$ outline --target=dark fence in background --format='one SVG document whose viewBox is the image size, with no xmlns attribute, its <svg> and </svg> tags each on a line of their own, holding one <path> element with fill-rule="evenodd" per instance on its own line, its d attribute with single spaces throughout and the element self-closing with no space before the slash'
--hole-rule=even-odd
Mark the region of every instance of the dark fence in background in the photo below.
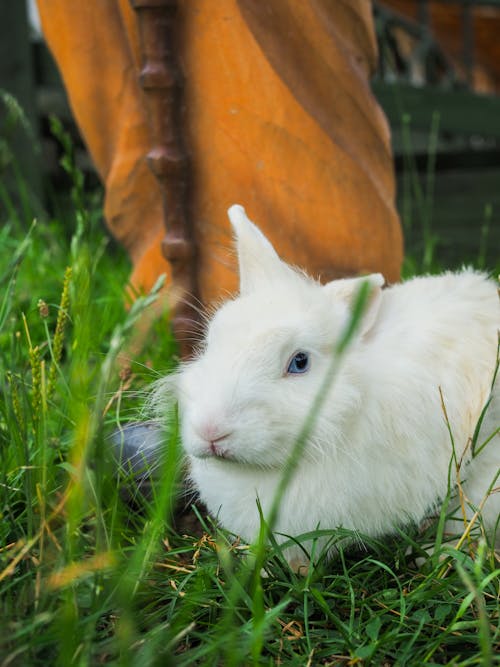
<svg viewBox="0 0 500 667">
<path fill-rule="evenodd" d="M 90 187 L 96 187 L 98 180 L 73 118 L 61 79 L 51 55 L 41 37 L 33 32 L 29 25 L 28 12 L 24 0 L 0 0 L 0 124 L 0 181 L 9 188 L 15 200 L 19 198 L 19 175 L 21 175 L 32 202 L 33 215 L 39 215 L 51 205 L 52 193 L 59 192 L 65 200 L 70 186 L 66 175 L 59 165 L 62 149 L 51 133 L 49 119 L 51 115 L 57 116 L 73 139 L 77 164 L 85 173 Z"/>
<path fill-rule="evenodd" d="M 383 2 L 373 2 L 379 49 L 379 70 L 373 82 L 373 89 L 388 117 L 391 127 L 398 183 L 398 201 L 408 245 L 422 256 L 427 253 L 425 264 L 431 269 L 433 251 L 445 263 L 478 260 L 491 265 L 500 262 L 500 96 L 476 93 L 478 61 L 477 54 L 478 37 L 473 18 L 473 9 L 500 10 L 500 0 L 440 0 L 440 4 L 457 16 L 455 40 L 461 47 L 450 57 L 435 37 L 429 1 L 415 0 L 414 21 L 392 10 Z"/>
<path fill-rule="evenodd" d="M 404 17 L 380 2 L 373 2 L 380 55 L 379 69 L 372 86 L 388 117 L 391 126 L 398 183 L 398 202 L 410 252 L 422 260 L 420 267 L 431 269 L 435 256 L 445 265 L 480 258 L 486 264 L 497 264 L 500 259 L 500 96 L 475 93 L 473 88 L 476 38 L 471 8 L 481 6 L 500 9 L 500 0 L 441 0 L 443 4 L 460 8 L 461 18 L 459 29 L 462 47 L 459 59 L 451 60 L 435 37 L 427 0 L 416 0 L 415 21 Z M 55 113 L 74 137 L 78 165 L 87 173 L 87 181 L 94 186 L 97 180 L 72 118 L 60 78 L 44 43 L 30 34 L 25 3 L 19 0 L 0 0 L 0 93 L 0 178 L 8 171 L 10 157 L 15 159 L 35 198 L 46 204 L 47 182 L 64 189 L 64 178 L 58 165 L 59 147 L 49 131 L 48 116 Z M 18 101 L 25 114 L 26 125 L 17 121 L 6 92 Z"/>
</svg>

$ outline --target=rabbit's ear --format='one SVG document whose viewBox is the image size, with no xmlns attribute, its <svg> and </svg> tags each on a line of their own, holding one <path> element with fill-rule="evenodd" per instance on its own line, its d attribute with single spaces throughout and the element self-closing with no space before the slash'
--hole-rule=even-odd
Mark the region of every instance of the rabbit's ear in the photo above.
<svg viewBox="0 0 500 667">
<path fill-rule="evenodd" d="M 248 218 L 243 207 L 239 205 L 232 205 L 227 212 L 235 234 L 239 266 L 240 286 L 240 293 L 244 295 L 263 287 L 267 287 L 277 280 L 282 280 L 293 273 L 292 269 L 280 259 L 270 242 L 258 228 Z"/>
<path fill-rule="evenodd" d="M 382 288 L 386 282 L 383 274 L 377 273 L 355 278 L 335 280 L 325 285 L 323 289 L 326 293 L 330 295 L 336 300 L 342 300 L 351 308 L 354 303 L 357 294 L 362 284 L 367 282 L 370 287 L 370 291 L 368 303 L 362 316 L 361 329 L 361 335 L 367 334 L 373 326 L 377 318 L 382 298 Z"/>
</svg>

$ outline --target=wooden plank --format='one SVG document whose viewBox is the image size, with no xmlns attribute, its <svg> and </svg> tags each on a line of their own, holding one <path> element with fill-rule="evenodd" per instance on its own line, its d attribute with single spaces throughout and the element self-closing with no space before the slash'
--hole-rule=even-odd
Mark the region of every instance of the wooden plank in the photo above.
<svg viewBox="0 0 500 667">
<path fill-rule="evenodd" d="M 404 83 L 390 84 L 374 81 L 372 88 L 387 116 L 392 127 L 399 127 L 403 125 L 405 115 L 409 116 L 412 128 L 430 130 L 434 111 L 438 111 L 440 115 L 439 126 L 441 131 L 465 135 L 478 135 L 500 139 L 500 96 L 479 95 L 464 91 L 449 90 L 428 86 L 417 88 Z"/>
<path fill-rule="evenodd" d="M 476 263 L 482 251 L 481 244 L 485 243 L 484 254 L 485 268 L 500 267 L 500 167 L 465 169 L 453 169 L 436 172 L 434 176 L 434 190 L 432 199 L 430 233 L 438 238 L 436 253 L 439 262 L 443 267 L 458 266 L 465 262 Z M 409 212 L 411 216 L 411 228 L 405 230 L 406 245 L 407 253 L 416 256 L 422 251 L 424 215 L 413 192 L 409 195 L 405 190 L 404 181 L 405 175 L 401 173 L 398 176 L 398 208 L 401 213 Z M 424 192 L 425 175 L 418 174 Z M 484 228 L 486 222 L 487 232 Z"/>
</svg>

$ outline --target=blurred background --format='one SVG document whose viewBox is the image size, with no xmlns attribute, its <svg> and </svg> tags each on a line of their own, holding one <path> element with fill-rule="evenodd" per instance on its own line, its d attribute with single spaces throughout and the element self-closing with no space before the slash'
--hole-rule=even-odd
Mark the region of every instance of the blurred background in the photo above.
<svg viewBox="0 0 500 667">
<path fill-rule="evenodd" d="M 398 187 L 398 206 L 404 230 L 408 270 L 430 270 L 471 261 L 480 266 L 491 267 L 498 262 L 500 243 L 500 100 L 500 0 L 390 0 L 373 4 L 379 51 L 379 66 L 373 81 L 373 89 L 390 122 Z M 54 136 L 49 119 L 56 115 L 72 139 L 76 164 L 85 175 L 85 188 L 99 196 L 100 184 L 72 116 L 58 71 L 44 42 L 34 1 L 0 0 L 2 21 L 0 27 L 0 153 L 1 207 L 8 210 L 7 202 L 22 199 L 22 205 L 38 217 L 57 215 L 68 205 L 69 180 L 59 163 L 62 152 L 60 141 Z"/>
</svg>

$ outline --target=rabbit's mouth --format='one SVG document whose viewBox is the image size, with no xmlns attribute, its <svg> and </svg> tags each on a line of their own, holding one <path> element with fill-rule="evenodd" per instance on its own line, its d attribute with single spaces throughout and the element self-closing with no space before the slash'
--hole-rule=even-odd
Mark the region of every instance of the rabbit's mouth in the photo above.
<svg viewBox="0 0 500 667">
<path fill-rule="evenodd" d="M 215 442 L 211 442 L 209 448 L 211 455 L 217 458 L 228 459 L 232 459 L 234 458 L 228 450 L 222 447 L 217 445 Z"/>
<path fill-rule="evenodd" d="M 219 460 L 235 461 L 236 458 L 229 449 L 224 448 L 221 446 L 213 442 L 204 447 L 202 451 L 192 452 L 192 456 L 199 459 L 212 460 L 216 459 Z"/>
</svg>

